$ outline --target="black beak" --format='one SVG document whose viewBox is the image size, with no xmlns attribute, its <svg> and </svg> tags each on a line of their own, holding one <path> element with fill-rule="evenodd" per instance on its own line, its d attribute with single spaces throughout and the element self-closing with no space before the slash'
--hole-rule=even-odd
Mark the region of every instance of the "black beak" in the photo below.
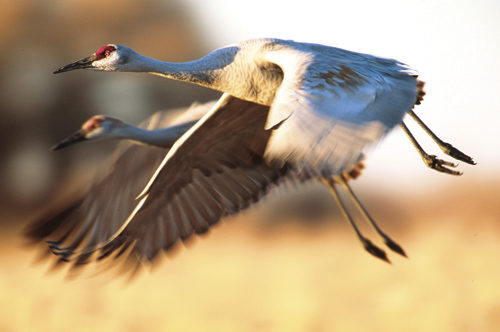
<svg viewBox="0 0 500 332">
<path fill-rule="evenodd" d="M 54 71 L 53 74 L 56 74 L 73 70 L 80 69 L 92 68 L 92 64 L 96 59 L 96 58 L 95 54 L 70 64 L 64 66 Z"/>
<path fill-rule="evenodd" d="M 86 135 L 86 131 L 82 129 L 81 129 L 76 132 L 59 143 L 55 145 L 51 148 L 53 152 L 54 151 L 59 150 L 75 143 L 77 143 L 86 140 L 85 133 Z"/>
</svg>

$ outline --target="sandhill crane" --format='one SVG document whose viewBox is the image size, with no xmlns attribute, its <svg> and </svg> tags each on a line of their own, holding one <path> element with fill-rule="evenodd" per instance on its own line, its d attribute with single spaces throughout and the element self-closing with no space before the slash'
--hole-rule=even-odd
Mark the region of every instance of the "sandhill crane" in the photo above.
<svg viewBox="0 0 500 332">
<path fill-rule="evenodd" d="M 419 104 L 424 94 L 423 85 L 411 69 L 399 62 L 321 45 L 273 39 L 258 39 L 219 49 L 198 60 L 185 63 L 167 63 L 145 57 L 124 46 L 109 44 L 97 50 L 93 55 L 58 69 L 55 73 L 78 69 L 90 69 L 106 71 L 146 72 L 215 89 L 224 93 L 215 106 L 176 141 L 141 194 L 137 206 L 117 231 L 104 240 L 88 244 L 81 256 L 103 248 L 117 248 L 123 244 L 123 235 L 134 226 L 140 228 L 137 216 L 146 215 L 162 220 L 166 213 L 171 216 L 179 212 L 173 203 L 167 213 L 162 205 L 175 194 L 169 187 L 172 176 L 171 169 L 186 160 L 185 155 L 211 137 L 213 143 L 232 138 L 238 133 L 227 119 L 244 120 L 246 130 L 266 133 L 268 140 L 258 148 L 264 162 L 274 168 L 290 167 L 302 178 L 316 177 L 328 186 L 337 199 L 336 183 L 342 183 L 355 202 L 360 203 L 343 180 L 342 174 L 355 168 L 362 159 L 365 151 L 397 125 L 401 125 L 429 167 L 454 175 L 461 174 L 445 166 L 456 166 L 425 153 L 402 122 L 407 112 L 428 132 L 444 152 L 457 159 L 472 164 L 473 159 L 436 137 L 411 110 L 415 104 Z M 364 237 L 350 220 L 366 250 L 380 258 L 387 259 L 385 253 Z M 404 255 L 404 251 L 373 224 L 391 250 Z M 52 248 L 65 257 L 74 254 L 72 247 L 62 248 L 56 243 L 52 243 Z M 263 109 L 267 109 L 263 123 L 249 121 Z M 157 221 L 157 226 L 142 230 L 159 236 L 156 230 L 162 223 Z M 217 128 L 225 135 L 215 137 L 209 133 Z M 228 155 L 219 151 L 215 158 Z M 236 151 L 241 147 L 236 144 L 231 147 Z M 245 140 L 235 139 L 239 144 Z M 204 165 L 194 166 L 203 169 Z"/>
<path fill-rule="evenodd" d="M 239 116 L 236 120 L 224 116 L 223 128 L 215 127 L 209 133 L 220 139 L 220 131 L 226 133 L 224 125 L 230 125 L 235 131 L 228 140 L 213 142 L 208 136 L 186 155 L 189 160 L 189 169 L 177 167 L 171 170 L 173 174 L 170 190 L 176 193 L 163 203 L 162 209 L 178 211 L 169 214 L 165 220 L 157 210 L 136 215 L 134 221 L 120 237 L 102 250 L 99 259 L 103 259 L 119 248 L 123 249 L 115 258 L 122 256 L 125 249 L 132 245 L 131 251 L 126 255 L 127 267 L 138 267 L 145 261 L 152 262 L 161 250 L 170 250 L 180 237 L 184 242 L 194 233 L 200 234 L 206 232 L 209 227 L 225 215 L 235 213 L 257 200 L 274 184 L 281 184 L 283 178 L 293 180 L 293 176 L 287 168 L 275 169 L 266 165 L 257 150 L 262 151 L 262 141 L 270 136 L 262 127 L 251 136 L 243 133 L 254 120 L 264 123 L 269 107 L 254 105 L 261 110 L 256 114 L 257 109 L 247 112 L 247 118 Z M 214 102 L 204 104 L 193 106 L 174 120 L 165 113 L 158 113 L 149 119 L 147 129 L 136 127 L 115 118 L 100 115 L 94 116 L 85 122 L 79 130 L 52 148 L 58 150 L 79 142 L 115 139 L 129 140 L 135 144 L 161 148 L 141 148 L 133 145 L 118 149 L 107 175 L 94 183 L 90 190 L 52 213 L 39 219 L 26 230 L 26 235 L 34 242 L 49 238 L 59 238 L 55 241 L 48 241 L 55 253 L 61 255 L 61 261 L 69 259 L 61 247 L 66 242 L 69 248 L 85 247 L 92 248 L 92 243 L 103 243 L 120 228 L 135 203 L 134 194 L 138 192 L 151 174 L 160 163 L 165 151 L 204 114 L 213 108 Z M 360 175 L 363 165 L 360 161 L 350 172 L 345 172 L 338 179 L 353 196 L 352 190 L 343 182 Z M 81 251 L 74 261 L 75 267 L 89 262 L 90 254 L 96 250 Z M 241 150 L 258 148 L 249 165 L 244 165 Z M 337 201 L 356 232 L 360 233 L 341 201 Z M 239 114 L 230 107 L 238 107 L 238 100 L 234 99 L 225 111 L 233 115 Z M 387 260 L 382 250 L 374 245 L 369 247 L 370 251 Z M 214 150 L 228 156 L 212 159 Z M 392 246 L 404 255 L 403 250 L 389 238 Z M 193 175 L 189 181 L 184 180 L 191 171 Z M 219 163 L 211 166 L 202 162 Z M 234 145 L 231 140 L 238 141 L 239 145 Z M 239 154 L 240 158 L 234 159 L 234 154 Z"/>
<path fill-rule="evenodd" d="M 199 60 L 183 63 L 168 63 L 146 57 L 125 46 L 109 44 L 100 48 L 92 55 L 58 69 L 53 73 L 60 73 L 77 69 L 88 69 L 102 71 L 144 72 L 208 87 L 250 102 L 273 106 L 266 124 L 266 130 L 281 123 L 281 128 L 274 133 L 266 152 L 266 160 L 292 161 L 300 168 L 316 174 L 327 175 L 334 174 L 353 165 L 370 143 L 376 142 L 396 125 L 400 125 L 411 141 L 428 167 L 449 174 L 458 175 L 462 173 L 449 168 L 457 165 L 428 154 L 424 151 L 403 122 L 403 117 L 407 112 L 438 145 L 444 153 L 470 164 L 475 164 L 472 158 L 437 137 L 412 110 L 413 106 L 420 103 L 424 97 L 423 84 L 408 66 L 395 60 L 382 58 L 322 45 L 275 39 L 256 39 L 215 50 Z"/>
</svg>

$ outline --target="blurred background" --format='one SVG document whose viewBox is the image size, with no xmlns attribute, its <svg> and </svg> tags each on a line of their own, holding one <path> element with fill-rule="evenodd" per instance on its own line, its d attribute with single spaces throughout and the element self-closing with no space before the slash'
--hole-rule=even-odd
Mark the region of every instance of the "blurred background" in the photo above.
<svg viewBox="0 0 500 332">
<path fill-rule="evenodd" d="M 350 1 L 282 1 L 121 0 L 18 1 L 0 0 L 0 145 L 1 153 L 0 174 L 0 261 L 0 331 L 120 330 L 207 331 L 357 331 L 361 330 L 412 331 L 492 331 L 500 325 L 500 208 L 499 143 L 500 105 L 497 80 L 500 75 L 500 3 L 496 1 Z M 83 144 L 54 154 L 49 147 L 73 132 L 92 114 L 107 114 L 137 124 L 156 111 L 189 106 L 192 102 L 213 100 L 221 94 L 196 86 L 141 74 L 78 71 L 52 76 L 54 69 L 94 53 L 97 48 L 111 42 L 126 45 L 143 54 L 166 61 L 181 62 L 199 58 L 215 48 L 262 36 L 320 43 L 397 59 L 418 70 L 426 85 L 427 96 L 416 112 L 439 136 L 475 158 L 477 166 L 459 165 L 462 177 L 444 175 L 427 169 L 400 129 L 393 132 L 370 154 L 364 175 L 352 185 L 374 217 L 409 252 L 409 261 L 392 256 L 393 265 L 384 264 L 364 253 L 325 189 L 313 183 L 292 189 L 277 189 L 249 211 L 223 222 L 207 236 L 130 284 L 100 276 L 66 281 L 64 271 L 47 275 L 48 264 L 33 265 L 35 252 L 22 246 L 21 228 L 103 165 L 116 143 Z M 407 123 L 428 152 L 441 155 L 436 146 L 408 119 Z"/>
</svg>

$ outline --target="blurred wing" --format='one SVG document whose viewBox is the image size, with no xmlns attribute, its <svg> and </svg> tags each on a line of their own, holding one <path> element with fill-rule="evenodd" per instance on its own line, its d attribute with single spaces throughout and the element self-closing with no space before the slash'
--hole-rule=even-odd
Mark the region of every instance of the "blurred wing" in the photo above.
<svg viewBox="0 0 500 332">
<path fill-rule="evenodd" d="M 262 156 L 270 134 L 264 127 L 267 118 L 269 107 L 255 104 L 234 98 L 228 95 L 223 95 L 214 108 L 181 137 L 170 150 L 148 185 L 136 209 L 122 226 L 113 241 L 101 243 L 106 244 L 101 253 L 101 258 L 116 253 L 113 257 L 123 256 L 133 265 L 138 266 L 145 262 L 153 262 L 160 252 L 170 249 L 179 239 L 186 240 L 196 233 L 203 233 L 224 216 L 235 213 L 256 201 L 266 192 L 270 185 L 280 179 L 283 171 L 270 168 L 263 161 Z M 88 255 L 82 254 L 77 260 L 85 260 Z"/>
<path fill-rule="evenodd" d="M 408 71 L 407 67 L 393 60 L 374 57 L 319 45 L 293 43 L 289 45 L 282 45 L 266 53 L 264 59 L 280 67 L 285 76 L 272 105 L 266 128 L 270 128 L 281 122 L 280 128 L 274 131 L 265 154 L 267 159 L 282 163 L 287 161 L 304 172 L 314 175 L 338 175 L 342 170 L 351 169 L 361 158 L 367 147 L 380 139 L 393 127 L 400 124 L 405 113 L 411 109 L 416 101 L 417 81 Z"/>
<path fill-rule="evenodd" d="M 161 162 L 165 154 L 165 149 L 149 148 L 124 142 L 109 168 L 105 176 L 98 178 L 88 191 L 84 192 L 64 207 L 57 206 L 43 217 L 31 224 L 25 232 L 26 236 L 34 242 L 45 240 L 50 240 L 62 247 L 69 247 L 74 249 L 93 246 L 104 241 L 120 228 L 137 203 L 135 199 L 149 179 L 152 174 Z"/>
<path fill-rule="evenodd" d="M 217 101 L 217 100 L 207 102 L 203 103 L 194 102 L 188 109 L 182 108 L 182 111 L 178 112 L 179 113 L 173 120 L 171 124 L 172 125 L 191 122 L 192 121 L 197 121 L 202 118 L 205 114 L 213 108 Z"/>
</svg>

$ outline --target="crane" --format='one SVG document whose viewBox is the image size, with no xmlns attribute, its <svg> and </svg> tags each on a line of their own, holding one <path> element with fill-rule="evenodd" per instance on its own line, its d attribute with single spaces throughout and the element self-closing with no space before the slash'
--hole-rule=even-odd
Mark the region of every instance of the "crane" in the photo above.
<svg viewBox="0 0 500 332">
<path fill-rule="evenodd" d="M 444 153 L 458 160 L 474 165 L 473 159 L 439 138 L 412 110 L 413 106 L 420 104 L 425 94 L 423 89 L 424 83 L 417 78 L 417 74 L 406 65 L 395 60 L 382 58 L 323 45 L 268 38 L 251 40 L 218 49 L 197 60 L 184 63 L 168 63 L 146 57 L 125 46 L 110 44 L 101 47 L 92 55 L 57 69 L 55 74 L 78 69 L 88 69 L 102 71 L 142 72 L 208 87 L 250 102 L 273 106 L 266 124 L 266 130 L 284 122 L 272 137 L 266 152 L 266 160 L 293 161 L 301 168 L 316 174 L 334 174 L 345 168 L 349 168 L 368 146 L 377 141 L 396 125 L 401 126 L 427 166 L 438 171 L 454 175 L 462 174 L 450 168 L 458 165 L 426 153 L 403 122 L 403 117 L 407 112 L 437 144 Z"/>
<path fill-rule="evenodd" d="M 122 244 L 122 235 L 135 224 L 139 215 L 164 216 L 163 203 L 173 195 L 169 185 L 172 177 L 171 169 L 186 160 L 185 155 L 203 141 L 211 138 L 216 142 L 231 138 L 237 133 L 228 119 L 245 119 L 245 129 L 261 131 L 269 135 L 264 145 L 259 147 L 263 162 L 274 169 L 290 168 L 302 179 L 317 178 L 326 185 L 337 200 L 336 184 L 342 185 L 390 249 L 404 255 L 403 249 L 383 233 L 371 219 L 345 181 L 343 174 L 355 169 L 364 157 L 365 152 L 398 124 L 402 127 L 428 166 L 442 172 L 455 175 L 462 174 L 450 168 L 457 165 L 427 154 L 420 146 L 403 122 L 406 112 L 417 121 L 445 153 L 456 159 L 474 165 L 473 159 L 437 137 L 412 110 L 415 105 L 420 103 L 424 95 L 423 84 L 409 67 L 397 61 L 322 45 L 275 39 L 257 39 L 218 49 L 198 60 L 184 63 L 168 63 L 145 57 L 125 46 L 110 44 L 100 48 L 90 56 L 55 70 L 55 74 L 77 69 L 89 69 L 105 71 L 145 72 L 207 87 L 224 92 L 219 101 L 175 142 L 140 195 L 136 207 L 120 227 L 103 242 L 89 243 L 80 255 Z M 385 252 L 374 245 L 358 231 L 353 222 L 349 219 L 365 249 L 379 258 L 387 260 Z M 61 247 L 56 243 L 51 243 L 52 249 L 65 258 L 76 253 L 72 247 Z M 263 123 L 251 122 L 249 113 L 256 115 L 263 106 L 267 110 Z M 221 138 L 209 134 L 216 128 L 224 128 Z M 237 151 L 242 140 L 232 147 Z"/>
<path fill-rule="evenodd" d="M 244 117 L 229 119 L 238 113 L 230 108 L 239 106 L 236 98 L 224 111 L 229 113 L 229 117 L 223 116 L 222 127 L 215 125 L 210 132 L 217 141 L 205 136 L 198 147 L 183 155 L 189 160 L 189 164 L 171 169 L 172 177 L 170 183 L 172 194 L 168 200 L 162 202 L 161 210 L 170 211 L 165 219 L 157 209 L 135 216 L 134 220 L 118 238 L 109 242 L 107 247 L 101 246 L 102 251 L 97 259 L 101 260 L 116 252 L 115 259 L 125 256 L 125 267 L 136 269 L 146 262 L 153 262 L 161 250 L 169 251 L 178 240 L 187 241 L 194 233 L 203 234 L 223 216 L 236 213 L 258 200 L 274 185 L 298 180 L 288 168 L 274 169 L 266 164 L 257 150 L 262 151 L 262 147 L 269 135 L 261 126 L 248 126 L 254 121 L 264 123 L 269 107 L 254 105 L 262 110 L 255 114 L 251 107 Z M 204 114 L 216 103 L 211 102 L 199 105 L 194 105 L 173 120 L 168 112 L 158 112 L 146 121 L 147 128 L 136 127 L 113 117 L 98 115 L 92 117 L 83 124 L 79 130 L 53 147 L 54 152 L 79 142 L 117 139 L 130 141 L 136 145 L 119 146 L 105 177 L 96 180 L 90 189 L 65 205 L 42 217 L 28 227 L 25 234 L 35 243 L 53 237 L 59 237 L 54 241 L 48 241 L 53 251 L 61 257 L 60 261 L 67 261 L 72 254 L 61 247 L 63 243 L 74 250 L 79 247 L 92 248 L 94 243 L 103 243 L 114 233 L 121 232 L 121 224 L 135 203 L 134 194 L 138 192 L 154 170 L 160 163 L 165 151 Z M 353 195 L 352 189 L 344 183 L 360 175 L 364 166 L 361 161 L 349 172 L 345 172 L 337 180 Z M 94 250 L 82 250 L 73 261 L 75 267 L 88 263 Z M 244 165 L 245 157 L 234 159 L 234 154 L 240 154 L 246 148 L 254 149 L 248 164 Z M 359 230 L 340 200 L 336 200 L 358 234 Z M 368 248 L 387 260 L 385 253 L 374 244 Z M 225 132 L 228 125 L 234 130 L 228 139 L 218 140 Z M 404 250 L 384 235 L 395 249 L 404 254 Z M 249 128 L 261 128 L 250 135 L 243 133 Z M 220 158 L 213 158 L 213 151 L 227 155 Z M 383 234 L 374 221 L 370 222 Z M 127 256 L 123 254 L 131 246 Z M 239 144 L 230 143 L 231 139 Z M 146 144 L 149 148 L 139 147 Z"/>
</svg>

